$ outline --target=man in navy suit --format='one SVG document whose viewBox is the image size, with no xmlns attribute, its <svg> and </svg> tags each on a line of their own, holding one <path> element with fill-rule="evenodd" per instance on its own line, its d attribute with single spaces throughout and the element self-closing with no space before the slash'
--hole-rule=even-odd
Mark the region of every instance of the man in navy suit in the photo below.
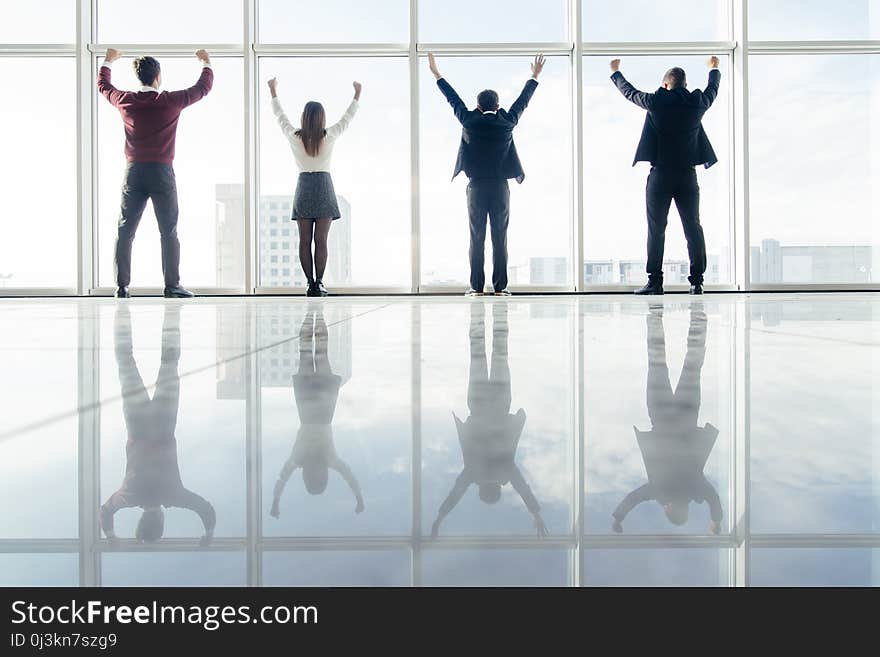
<svg viewBox="0 0 880 657">
<path fill-rule="evenodd" d="M 513 139 L 513 131 L 538 85 L 537 79 L 542 71 L 545 63 L 543 55 L 537 55 L 531 65 L 532 76 L 527 82 L 519 97 L 508 110 L 500 109 L 498 93 L 492 90 L 484 90 L 478 95 L 476 109 L 470 110 L 438 70 L 433 54 L 428 54 L 429 65 L 440 89 L 452 107 L 456 117 L 462 125 L 462 135 L 453 179 L 463 170 L 469 179 L 467 194 L 470 229 L 470 290 L 467 295 L 475 296 L 482 295 L 485 287 L 484 254 L 487 220 L 490 226 L 493 251 L 493 289 L 496 296 L 509 296 L 507 289 L 507 232 L 509 220 L 509 194 L 508 179 L 515 179 L 521 184 L 525 176 Z"/>
<path fill-rule="evenodd" d="M 636 294 L 663 295 L 663 258 L 668 212 L 674 199 L 682 222 L 687 243 L 690 262 L 690 290 L 692 294 L 701 294 L 707 264 L 705 240 L 699 217 L 699 189 L 695 166 L 702 165 L 709 168 L 718 161 L 701 123 L 703 116 L 713 103 L 718 93 L 720 81 L 719 58 L 714 56 L 708 60 L 710 71 L 705 90 L 688 91 L 685 70 L 675 67 L 665 73 L 661 87 L 654 93 L 639 92 L 619 71 L 620 59 L 611 60 L 612 80 L 626 99 L 648 112 L 633 165 L 640 161 L 651 162 L 651 170 L 647 183 L 646 198 L 648 226 L 648 247 L 647 272 L 650 280 Z"/>
</svg>

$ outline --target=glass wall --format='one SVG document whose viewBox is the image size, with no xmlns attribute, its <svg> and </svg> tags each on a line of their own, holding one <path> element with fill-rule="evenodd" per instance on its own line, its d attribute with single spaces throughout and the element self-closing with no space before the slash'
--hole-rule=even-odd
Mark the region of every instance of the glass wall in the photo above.
<svg viewBox="0 0 880 657">
<path fill-rule="evenodd" d="M 124 165 L 122 125 L 116 111 L 94 91 L 94 78 L 108 45 L 127 54 L 114 67 L 114 81 L 120 88 L 137 89 L 131 58 L 152 53 L 163 63 L 163 88 L 190 86 L 200 71 L 194 50 L 210 49 L 216 76 L 214 91 L 180 118 L 175 165 L 180 195 L 181 282 L 199 292 L 303 292 L 295 226 L 289 219 L 298 170 L 269 108 L 266 81 L 278 76 L 280 96 L 294 125 L 306 100 L 321 100 L 332 122 L 347 108 L 355 78 L 365 86 L 360 113 L 337 148 L 332 169 L 344 216 L 333 226 L 327 282 L 337 291 L 460 292 L 467 285 L 468 240 L 464 176 L 450 182 L 460 130 L 427 68 L 426 55 L 433 51 L 444 74 L 470 106 L 481 89 L 494 87 L 509 106 L 528 77 L 530 56 L 541 50 L 549 57 L 540 85 L 514 136 L 527 174 L 522 186 L 512 182 L 509 280 L 513 291 L 626 291 L 645 281 L 644 187 L 648 165 L 630 166 L 645 113 L 625 102 L 609 80 L 608 60 L 621 56 L 624 74 L 642 90 L 654 91 L 664 70 L 675 64 L 687 69 L 690 89 L 704 87 L 707 55 L 721 57 L 722 91 L 703 121 L 720 163 L 700 171 L 701 216 L 708 244 L 708 289 L 878 285 L 879 132 L 871 126 L 878 109 L 880 11 L 875 1 L 857 0 L 836 5 L 823 0 L 751 0 L 746 13 L 734 0 L 687 0 L 663 4 L 648 0 L 507 2 L 501 15 L 489 5 L 429 0 L 384 0 L 367 4 L 341 0 L 217 0 L 207 15 L 201 7 L 161 0 L 133 21 L 134 0 L 101 0 L 94 2 L 0 0 L 0 70 L 11 89 L 52 83 L 53 103 L 7 103 L 0 111 L 0 138 L 16 155 L 0 172 L 10 192 L 0 197 L 0 294 L 43 294 L 59 290 L 108 295 L 114 287 L 113 254 Z M 132 287 L 137 290 L 162 286 L 157 223 L 148 206 L 134 246 Z M 685 285 L 688 255 L 675 210 L 671 210 L 665 261 L 667 284 Z M 747 180 L 743 195 L 735 194 L 734 180 Z M 46 194 L 49 180 L 51 205 L 33 202 Z"/>
<path fill-rule="evenodd" d="M 880 136 L 874 120 L 880 110 L 880 57 L 864 47 L 880 35 L 880 5 L 868 0 L 858 0 L 836 4 L 811 0 L 804 2 L 757 2 L 750 4 L 749 27 L 751 38 L 772 42 L 768 45 L 757 44 L 749 58 L 750 271 L 752 284 L 770 287 L 781 284 L 874 284 L 880 281 L 880 158 Z"/>
</svg>

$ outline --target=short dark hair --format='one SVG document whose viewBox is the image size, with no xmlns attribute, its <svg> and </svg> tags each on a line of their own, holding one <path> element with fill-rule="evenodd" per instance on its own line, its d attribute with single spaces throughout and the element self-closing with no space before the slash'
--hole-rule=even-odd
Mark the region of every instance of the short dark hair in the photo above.
<svg viewBox="0 0 880 657">
<path fill-rule="evenodd" d="M 672 89 L 686 86 L 686 75 L 684 70 L 679 67 L 675 67 L 668 70 L 664 76 L 663 81 Z"/>
<path fill-rule="evenodd" d="M 492 111 L 499 107 L 499 95 L 493 90 L 484 90 L 478 94 L 477 99 L 478 106 L 483 110 Z"/>
<path fill-rule="evenodd" d="M 154 509 L 144 510 L 138 522 L 135 535 L 137 540 L 146 543 L 154 543 L 162 538 L 164 531 L 164 514 L 160 507 L 159 509 Z"/>
<path fill-rule="evenodd" d="M 136 75 L 143 85 L 150 86 L 154 83 L 161 70 L 159 62 L 155 58 L 148 56 L 145 56 L 134 59 L 133 65 Z"/>
</svg>

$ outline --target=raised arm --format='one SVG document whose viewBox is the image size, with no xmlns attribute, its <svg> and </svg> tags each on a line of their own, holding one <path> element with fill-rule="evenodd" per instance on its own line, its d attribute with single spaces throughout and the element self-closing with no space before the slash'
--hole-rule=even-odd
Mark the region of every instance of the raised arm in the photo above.
<svg viewBox="0 0 880 657">
<path fill-rule="evenodd" d="M 613 72 L 611 78 L 619 90 L 626 99 L 643 109 L 648 111 L 653 110 L 654 94 L 640 91 L 628 82 L 620 71 L 620 59 L 613 59 L 610 64 Z"/>
<path fill-rule="evenodd" d="M 99 69 L 97 81 L 97 86 L 98 90 L 112 105 L 117 106 L 125 92 L 114 87 L 111 81 L 111 64 L 121 56 L 121 52 L 112 48 L 108 48 L 106 52 L 104 61 Z"/>
<path fill-rule="evenodd" d="M 534 60 L 531 64 L 532 77 L 527 82 L 521 94 L 508 110 L 508 114 L 514 123 L 518 123 L 521 116 L 528 104 L 538 85 L 538 78 L 542 71 L 545 64 L 545 59 L 542 54 L 536 56 Z"/>
<path fill-rule="evenodd" d="M 721 75 L 719 68 L 720 64 L 720 60 L 717 56 L 713 56 L 708 59 L 709 75 L 707 85 L 702 94 L 705 108 L 708 109 L 712 105 L 718 94 L 719 90 Z"/>
<path fill-rule="evenodd" d="M 468 108 L 453 88 L 443 77 L 440 73 L 433 53 L 428 54 L 429 69 L 437 81 L 437 85 L 453 109 L 454 114 L 459 121 L 463 123 L 469 112 Z"/>
<path fill-rule="evenodd" d="M 338 122 L 327 129 L 327 137 L 331 139 L 336 139 L 348 128 L 358 109 L 360 96 L 362 87 L 359 82 L 353 82 L 353 86 L 355 90 L 354 96 L 349 106 L 343 116 Z"/>
<path fill-rule="evenodd" d="M 276 78 L 272 78 L 268 82 L 271 98 L 271 107 L 274 115 L 284 136 L 292 143 L 295 138 L 296 129 L 292 124 L 285 113 L 277 96 L 277 85 L 278 83 Z"/>
<path fill-rule="evenodd" d="M 206 96 L 212 89 L 214 77 L 209 55 L 205 50 L 199 50 L 194 54 L 202 64 L 203 68 L 202 72 L 197 82 L 189 88 L 169 93 L 174 102 L 182 109 L 191 105 L 197 102 Z"/>
</svg>

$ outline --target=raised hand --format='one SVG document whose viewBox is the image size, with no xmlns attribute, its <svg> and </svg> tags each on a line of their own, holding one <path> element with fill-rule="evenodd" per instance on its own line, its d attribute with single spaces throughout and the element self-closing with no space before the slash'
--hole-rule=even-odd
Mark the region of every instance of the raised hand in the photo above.
<svg viewBox="0 0 880 657">
<path fill-rule="evenodd" d="M 720 58 L 714 55 L 708 58 L 707 64 L 710 69 L 715 68 L 719 68 L 720 64 Z"/>
<path fill-rule="evenodd" d="M 549 532 L 543 519 L 539 514 L 535 514 L 534 519 L 537 535 L 537 537 L 542 538 L 549 536 Z"/>
<path fill-rule="evenodd" d="M 611 60 L 610 65 L 612 71 L 615 72 L 619 71 L 620 67 L 621 60 L 618 58 L 619 59 L 615 59 Z"/>
<path fill-rule="evenodd" d="M 435 58 L 433 53 L 428 53 L 428 58 L 429 68 L 431 72 L 438 81 L 442 77 L 437 66 Z"/>
<path fill-rule="evenodd" d="M 122 55 L 121 51 L 117 50 L 113 48 L 107 48 L 105 55 L 105 58 L 108 63 L 112 63 L 121 57 Z"/>
<path fill-rule="evenodd" d="M 543 54 L 538 54 L 535 58 L 531 65 L 531 69 L 533 77 L 536 78 L 540 75 L 544 67 L 545 63 L 545 58 Z"/>
<path fill-rule="evenodd" d="M 202 62 L 206 64 L 210 64 L 210 57 L 207 51 L 203 49 L 199 49 L 194 55 Z"/>
<path fill-rule="evenodd" d="M 271 97 L 275 98 L 277 94 L 276 95 L 277 83 L 277 78 L 274 77 L 267 82 L 270 91 Z"/>
<path fill-rule="evenodd" d="M 362 86 L 360 82 L 355 81 L 353 82 L 354 92 L 354 99 L 359 100 L 361 94 Z"/>
</svg>

